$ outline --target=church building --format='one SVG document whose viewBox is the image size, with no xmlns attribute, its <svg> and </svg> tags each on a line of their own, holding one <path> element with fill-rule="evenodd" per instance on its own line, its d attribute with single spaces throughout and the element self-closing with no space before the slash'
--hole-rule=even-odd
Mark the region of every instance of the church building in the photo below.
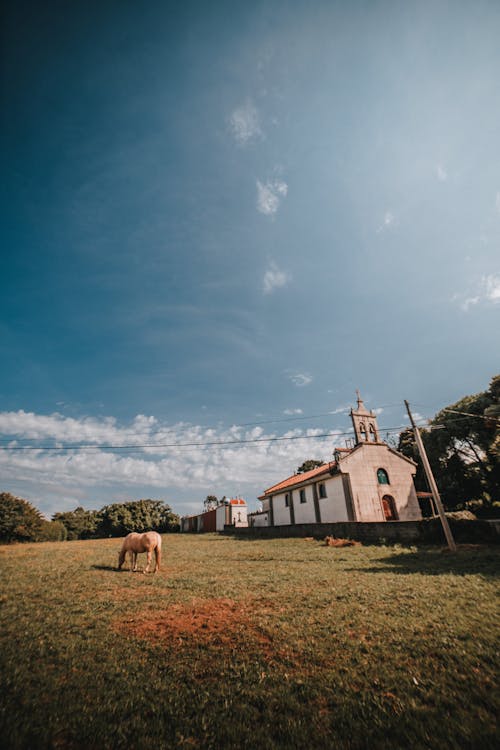
<svg viewBox="0 0 500 750">
<path fill-rule="evenodd" d="M 413 481 L 416 470 L 416 463 L 395 450 L 381 439 L 375 413 L 367 410 L 358 391 L 357 408 L 350 413 L 354 429 L 355 447 L 334 449 L 334 460 L 310 471 L 294 475 L 268 488 L 259 498 L 263 509 L 251 519 L 253 525 L 277 526 L 291 524 L 329 523 L 346 521 L 365 522 L 420 520 L 422 516 Z"/>
</svg>

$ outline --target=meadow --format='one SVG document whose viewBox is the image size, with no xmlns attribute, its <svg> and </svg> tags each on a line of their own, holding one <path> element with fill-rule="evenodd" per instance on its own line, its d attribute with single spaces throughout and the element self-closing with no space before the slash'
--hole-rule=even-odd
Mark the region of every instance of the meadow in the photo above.
<svg viewBox="0 0 500 750">
<path fill-rule="evenodd" d="M 8 749 L 153 748 L 371 748 L 497 748 L 498 582 L 500 551 L 494 547 L 463 546 L 454 555 L 445 549 L 372 546 L 333 548 L 313 539 L 245 540 L 212 535 L 164 535 L 162 570 L 155 576 L 116 570 L 118 539 L 0 546 L 0 744 Z"/>
</svg>

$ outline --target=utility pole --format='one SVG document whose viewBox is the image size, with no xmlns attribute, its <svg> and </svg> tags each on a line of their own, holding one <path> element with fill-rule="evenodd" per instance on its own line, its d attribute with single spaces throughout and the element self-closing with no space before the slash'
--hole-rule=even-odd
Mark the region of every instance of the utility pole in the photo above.
<svg viewBox="0 0 500 750">
<path fill-rule="evenodd" d="M 448 546 L 451 551 L 456 551 L 456 545 L 447 519 L 444 510 L 436 483 L 432 472 L 421 436 L 415 423 L 407 400 L 404 401 L 414 433 L 417 445 L 423 464 L 429 485 L 433 496 L 434 504 L 438 511 Z"/>
</svg>

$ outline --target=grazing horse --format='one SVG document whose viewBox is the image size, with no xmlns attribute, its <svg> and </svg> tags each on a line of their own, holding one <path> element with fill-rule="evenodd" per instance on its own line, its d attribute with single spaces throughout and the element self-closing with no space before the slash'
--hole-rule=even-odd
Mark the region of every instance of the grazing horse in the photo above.
<svg viewBox="0 0 500 750">
<path fill-rule="evenodd" d="M 133 532 L 128 534 L 125 538 L 119 555 L 118 568 L 120 570 L 126 559 L 127 551 L 130 555 L 132 565 L 131 569 L 134 573 L 137 569 L 137 554 L 147 552 L 147 564 L 144 573 L 148 573 L 150 566 L 153 550 L 155 553 L 155 567 L 153 572 L 156 573 L 160 569 L 162 540 L 160 534 L 151 530 L 150 532 L 140 533 Z"/>
</svg>

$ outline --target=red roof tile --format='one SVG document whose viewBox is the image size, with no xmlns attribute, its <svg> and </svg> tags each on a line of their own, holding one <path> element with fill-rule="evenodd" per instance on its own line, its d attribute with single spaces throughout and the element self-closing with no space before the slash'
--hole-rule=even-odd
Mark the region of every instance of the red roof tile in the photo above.
<svg viewBox="0 0 500 750">
<path fill-rule="evenodd" d="M 296 485 L 301 484 L 314 477 L 329 473 L 336 467 L 336 462 L 330 462 L 307 472 L 296 474 L 265 490 L 261 498 L 276 493 L 283 489 L 292 487 Z"/>
</svg>

